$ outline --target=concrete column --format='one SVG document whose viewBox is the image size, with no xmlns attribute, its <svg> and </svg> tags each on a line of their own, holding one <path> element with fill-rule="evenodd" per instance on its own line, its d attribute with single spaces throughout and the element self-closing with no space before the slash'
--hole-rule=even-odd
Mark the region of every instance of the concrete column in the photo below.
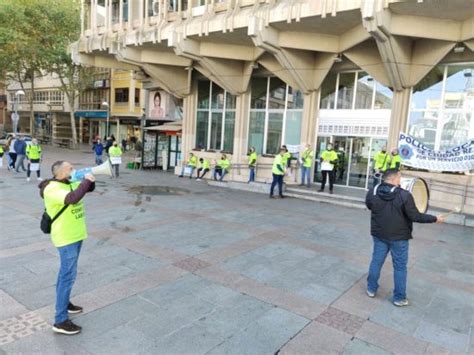
<svg viewBox="0 0 474 355">
<path fill-rule="evenodd" d="M 303 117 L 301 133 L 301 137 L 300 141 L 302 145 L 308 144 L 314 145 L 316 137 L 318 127 L 319 115 L 319 95 L 320 89 L 311 92 L 308 94 L 304 95 L 304 102 Z"/>
<path fill-rule="evenodd" d="M 388 140 L 388 145 L 389 149 L 396 148 L 398 145 L 398 140 L 400 131 L 405 131 L 407 126 L 410 100 L 411 88 L 407 88 L 400 91 L 395 91 L 393 97 Z"/>
<path fill-rule="evenodd" d="M 118 117 L 116 120 L 116 139 L 119 140 L 120 134 L 120 120 Z"/>
<path fill-rule="evenodd" d="M 196 110 L 197 90 L 196 85 L 193 85 L 192 91 L 191 95 L 184 97 L 183 102 L 183 117 L 182 140 L 182 158 L 185 159 L 190 151 L 194 148 L 195 142 Z"/>
<path fill-rule="evenodd" d="M 234 140 L 233 159 L 233 163 L 238 164 L 245 162 L 245 157 L 247 153 L 248 143 L 248 133 L 249 111 L 249 102 L 250 90 L 237 97 L 236 106 L 235 126 L 234 131 Z"/>
</svg>

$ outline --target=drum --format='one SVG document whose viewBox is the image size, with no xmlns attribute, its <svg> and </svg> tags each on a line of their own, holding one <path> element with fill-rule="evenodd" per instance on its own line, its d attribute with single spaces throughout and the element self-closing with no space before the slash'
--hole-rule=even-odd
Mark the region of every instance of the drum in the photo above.
<svg viewBox="0 0 474 355">
<path fill-rule="evenodd" d="M 421 213 L 425 213 L 428 209 L 429 195 L 429 190 L 426 181 L 421 178 L 401 178 L 400 187 L 410 192 L 413 196 L 416 206 Z"/>
</svg>

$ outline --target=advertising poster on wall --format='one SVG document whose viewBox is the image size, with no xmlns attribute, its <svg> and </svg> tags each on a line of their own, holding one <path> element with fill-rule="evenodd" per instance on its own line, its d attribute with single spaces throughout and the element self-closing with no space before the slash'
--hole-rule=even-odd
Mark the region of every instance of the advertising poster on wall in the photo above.
<svg viewBox="0 0 474 355">
<path fill-rule="evenodd" d="M 148 108 L 147 119 L 151 121 L 175 121 L 182 120 L 183 114 L 183 100 L 173 96 L 165 91 L 161 90 L 157 90 L 149 92 L 149 103 Z"/>
</svg>

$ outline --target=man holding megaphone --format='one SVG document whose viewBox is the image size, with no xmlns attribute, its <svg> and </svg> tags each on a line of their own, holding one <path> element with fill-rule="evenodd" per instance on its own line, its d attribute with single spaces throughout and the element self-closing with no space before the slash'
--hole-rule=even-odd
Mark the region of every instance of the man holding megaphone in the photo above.
<svg viewBox="0 0 474 355">
<path fill-rule="evenodd" d="M 71 163 L 64 161 L 57 161 L 52 166 L 53 179 L 43 181 L 39 186 L 41 198 L 44 198 L 45 211 L 51 219 L 50 230 L 52 242 L 58 250 L 60 258 L 60 268 L 56 288 L 56 309 L 55 320 L 52 330 L 57 333 L 71 335 L 81 332 L 81 327 L 75 324 L 69 319 L 68 314 L 82 313 L 82 307 L 73 305 L 70 301 L 70 295 L 77 273 L 77 264 L 83 240 L 87 238 L 84 207 L 82 200 L 86 193 L 95 190 L 95 177 L 90 173 L 86 173 L 82 181 L 70 181 L 73 173 L 73 167 Z"/>
</svg>

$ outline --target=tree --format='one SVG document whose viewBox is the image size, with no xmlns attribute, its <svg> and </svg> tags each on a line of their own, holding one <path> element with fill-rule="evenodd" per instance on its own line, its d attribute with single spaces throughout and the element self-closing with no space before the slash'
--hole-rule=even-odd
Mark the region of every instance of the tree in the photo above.
<svg viewBox="0 0 474 355">
<path fill-rule="evenodd" d="M 80 35 L 80 0 L 1 0 L 0 7 L 0 68 L 3 68 L 3 79 L 18 81 L 22 87 L 27 82 L 31 82 L 31 94 L 28 98 L 30 105 L 30 132 L 33 132 L 34 116 L 34 78 L 45 73 L 54 74 L 62 84 L 60 88 L 66 96 L 71 107 L 70 120 L 73 143 L 77 144 L 77 136 L 74 113 L 74 108 L 80 93 L 91 84 L 91 70 L 73 63 L 68 50 L 70 44 L 78 39 Z"/>
</svg>

